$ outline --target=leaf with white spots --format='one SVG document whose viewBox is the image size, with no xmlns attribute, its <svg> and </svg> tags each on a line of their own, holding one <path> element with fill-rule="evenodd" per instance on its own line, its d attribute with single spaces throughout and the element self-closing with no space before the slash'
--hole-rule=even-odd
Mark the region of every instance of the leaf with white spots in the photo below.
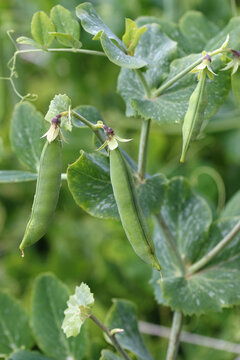
<svg viewBox="0 0 240 360">
<path fill-rule="evenodd" d="M 82 151 L 79 159 L 68 167 L 67 175 L 68 185 L 74 199 L 78 205 L 93 216 L 103 218 L 110 218 L 119 219 L 119 216 L 114 196 L 110 179 L 109 158 L 105 155 L 101 153 L 97 153 L 89 154 Z M 161 174 L 156 174 L 148 177 L 144 182 L 136 183 L 140 204 L 145 216 L 149 217 L 151 213 L 159 212 L 166 188 L 166 178 Z M 133 166 L 130 162 L 129 164 L 134 172 Z M 129 162 L 128 158 L 125 159 Z"/>
<path fill-rule="evenodd" d="M 0 350 L 0 354 L 6 356 L 19 349 L 25 348 L 26 349 L 30 349 L 33 344 L 33 340 L 30 329 L 28 317 L 21 305 L 12 297 L 6 293 L 0 292 Z"/>
<path fill-rule="evenodd" d="M 182 274 L 175 255 L 169 243 L 167 236 L 170 236 L 187 268 L 192 264 L 200 259 L 218 244 L 234 227 L 239 220 L 239 217 L 234 217 L 217 220 L 212 223 L 211 212 L 205 200 L 192 192 L 190 186 L 187 181 L 181 178 L 175 178 L 170 181 L 168 191 L 161 212 L 161 219 L 168 231 L 167 232 L 162 229 L 162 225 L 157 224 L 154 234 L 154 240 L 156 255 L 162 266 L 162 279 L 157 272 L 153 272 L 152 283 L 154 288 L 155 296 L 158 302 L 169 306 L 174 310 L 179 310 L 188 315 L 194 314 L 199 315 L 206 312 L 213 311 L 221 311 L 222 308 L 240 304 L 240 233 L 216 256 L 204 267 L 194 274 L 190 275 L 186 275 Z"/>
</svg>

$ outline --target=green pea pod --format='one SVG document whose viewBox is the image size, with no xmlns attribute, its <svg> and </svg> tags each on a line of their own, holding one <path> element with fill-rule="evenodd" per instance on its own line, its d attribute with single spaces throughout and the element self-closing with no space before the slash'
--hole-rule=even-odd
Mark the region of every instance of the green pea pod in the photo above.
<svg viewBox="0 0 240 360">
<path fill-rule="evenodd" d="M 59 195 L 61 182 L 62 160 L 62 146 L 60 140 L 55 140 L 49 144 L 47 141 L 43 148 L 40 161 L 40 164 L 35 195 L 31 215 L 26 228 L 25 233 L 19 248 L 23 253 L 23 249 L 34 244 L 45 235 L 52 220 L 56 207 Z"/>
<path fill-rule="evenodd" d="M 240 108 L 240 66 L 237 71 L 233 74 L 232 73 L 231 80 L 232 90 L 237 103 Z"/>
<path fill-rule="evenodd" d="M 110 176 L 114 195 L 117 205 L 122 224 L 128 239 L 137 255 L 143 260 L 159 270 L 162 270 L 155 255 L 154 245 L 141 209 L 138 200 L 132 175 L 128 166 L 118 147 L 114 150 L 110 151 Z"/>
<path fill-rule="evenodd" d="M 207 104 L 207 97 L 206 82 L 207 68 L 202 73 L 199 81 L 189 100 L 189 106 L 183 122 L 182 131 L 183 141 L 182 152 L 180 162 L 184 162 L 186 153 L 188 149 L 190 142 L 195 140 L 200 133 L 204 118 L 204 114 Z"/>
</svg>

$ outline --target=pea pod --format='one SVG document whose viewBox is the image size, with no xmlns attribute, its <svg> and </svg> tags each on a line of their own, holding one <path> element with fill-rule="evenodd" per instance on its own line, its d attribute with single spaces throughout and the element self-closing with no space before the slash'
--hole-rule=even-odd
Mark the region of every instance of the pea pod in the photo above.
<svg viewBox="0 0 240 360">
<path fill-rule="evenodd" d="M 236 72 L 232 74 L 231 79 L 231 83 L 234 96 L 239 107 L 240 107 L 240 68 L 238 68 Z"/>
<path fill-rule="evenodd" d="M 204 112 L 206 108 L 207 104 L 207 98 L 206 81 L 207 69 L 203 70 L 203 71 L 199 81 L 189 100 L 189 106 L 183 122 L 182 131 L 183 141 L 182 152 L 180 162 L 184 162 L 186 153 L 188 149 L 190 142 L 195 140 L 200 133 L 204 118 Z"/>
<path fill-rule="evenodd" d="M 19 248 L 23 253 L 23 249 L 34 244 L 44 236 L 47 231 L 53 217 L 56 207 L 59 195 L 61 181 L 62 159 L 62 146 L 60 140 L 55 140 L 49 144 L 47 141 L 43 148 L 40 161 L 40 164 L 35 195 L 31 215 L 26 228 L 25 233 Z"/>
<path fill-rule="evenodd" d="M 137 255 L 144 261 L 150 264 L 160 270 L 161 268 L 155 255 L 154 249 L 154 245 L 141 209 L 138 200 L 132 175 L 129 168 L 118 147 L 110 152 L 110 174 L 114 195 L 117 205 L 122 224 L 128 239 Z"/>
</svg>

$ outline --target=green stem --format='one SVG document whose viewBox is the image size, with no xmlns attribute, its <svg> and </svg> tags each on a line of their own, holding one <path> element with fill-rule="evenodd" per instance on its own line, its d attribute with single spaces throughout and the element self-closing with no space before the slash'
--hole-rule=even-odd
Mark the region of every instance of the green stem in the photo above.
<svg viewBox="0 0 240 360">
<path fill-rule="evenodd" d="M 45 50 L 41 49 L 30 49 L 18 50 L 14 53 L 17 55 L 20 54 L 38 52 L 45 52 L 43 53 L 50 52 L 66 52 L 77 53 L 81 53 L 91 55 L 106 56 L 104 52 L 97 51 L 84 49 L 65 48 L 50 48 Z"/>
<path fill-rule="evenodd" d="M 151 90 L 146 80 L 144 75 L 140 69 L 134 69 L 135 74 L 139 77 L 138 78 L 140 81 L 144 89 L 145 93 L 148 99 L 149 98 L 151 97 Z"/>
<path fill-rule="evenodd" d="M 147 155 L 148 141 L 150 129 L 151 121 L 151 119 L 145 120 L 144 118 L 142 121 L 142 125 L 141 132 L 139 148 L 138 163 L 138 176 L 140 180 L 146 179 L 145 178 L 146 167 Z"/>
<path fill-rule="evenodd" d="M 168 348 L 166 360 L 174 360 L 177 358 L 178 350 L 180 339 L 180 335 L 182 327 L 183 321 L 183 315 L 181 312 L 177 311 L 175 311 L 173 316 L 173 320 L 171 330 Z"/>
<path fill-rule="evenodd" d="M 173 253 L 177 262 L 182 275 L 184 276 L 186 273 L 186 268 L 183 260 L 179 252 L 171 233 L 165 221 L 160 213 L 154 216 L 159 226 L 162 230 L 164 234 L 165 238 Z"/>
<path fill-rule="evenodd" d="M 107 336 L 112 343 L 115 348 L 123 358 L 123 359 L 127 360 L 131 360 L 131 359 L 125 351 L 121 346 L 114 334 L 112 334 L 110 330 L 98 319 L 92 314 L 90 317 L 95 323 L 97 325 L 98 325 Z"/>
<path fill-rule="evenodd" d="M 166 90 L 179 80 L 184 76 L 187 74 L 203 61 L 204 57 L 203 55 L 202 57 L 197 60 L 191 64 L 186 68 L 176 75 L 171 79 L 162 85 L 151 94 L 155 97 L 156 97 L 160 95 Z M 209 52 L 209 54 L 211 57 L 220 53 L 227 52 L 230 50 L 228 49 L 220 49 L 222 48 Z"/>
<path fill-rule="evenodd" d="M 95 134 L 102 144 L 103 142 L 104 144 L 104 140 L 105 141 L 100 132 L 99 129 L 96 128 L 95 124 L 94 124 L 89 121 L 84 117 L 76 112 L 77 111 L 72 110 L 71 112 L 74 117 L 75 117 L 91 129 Z"/>
<path fill-rule="evenodd" d="M 231 5 L 232 15 L 233 17 L 238 16 L 237 8 L 236 4 L 236 0 L 231 0 Z"/>
<path fill-rule="evenodd" d="M 240 230 L 240 219 L 238 222 L 230 232 L 208 253 L 204 256 L 198 261 L 194 264 L 188 268 L 188 275 L 195 273 L 203 267 L 208 263 L 226 247 L 234 238 L 238 233 Z"/>
</svg>

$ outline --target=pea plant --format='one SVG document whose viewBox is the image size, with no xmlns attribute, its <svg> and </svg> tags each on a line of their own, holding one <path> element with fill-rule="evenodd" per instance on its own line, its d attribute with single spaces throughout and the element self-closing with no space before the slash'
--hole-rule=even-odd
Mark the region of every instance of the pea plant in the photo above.
<svg viewBox="0 0 240 360">
<path fill-rule="evenodd" d="M 146 169 L 151 122 L 155 122 L 160 126 L 182 125 L 182 147 L 179 151 L 179 162 L 187 161 L 194 140 L 201 141 L 201 136 L 209 121 L 224 103 L 231 88 L 237 102 L 240 107 L 240 18 L 234 16 L 223 29 L 210 22 L 202 13 L 194 11 L 187 12 L 177 24 L 154 17 L 141 17 L 134 21 L 126 18 L 126 28 L 121 40 L 117 37 L 98 15 L 91 3 L 82 3 L 76 9 L 76 15 L 83 29 L 101 43 L 103 51 L 84 49 L 80 41 L 80 24 L 70 11 L 59 5 L 53 7 L 49 17 L 43 10 L 34 14 L 31 24 L 32 38 L 22 36 L 14 40 L 10 31 L 9 35 L 17 49 L 8 64 L 10 77 L 5 77 L 20 100 L 14 109 L 11 121 L 10 137 L 13 150 L 29 171 L 0 170 L 0 183 L 36 181 L 36 189 L 31 214 L 19 247 L 28 262 L 27 249 L 41 239 L 49 229 L 57 204 L 62 180 L 67 182 L 69 190 L 77 204 L 92 216 L 104 219 L 111 218 L 121 222 L 127 238 L 136 254 L 153 269 L 151 282 L 157 303 L 172 308 L 173 320 L 166 360 L 177 359 L 179 341 L 184 317 L 203 314 L 240 304 L 240 197 L 239 192 L 229 201 L 220 213 L 212 209 L 206 199 L 194 190 L 187 179 L 179 176 L 168 180 L 164 174 L 147 174 Z M 103 330 L 107 342 L 113 345 L 112 350 L 102 349 L 101 360 L 133 359 L 152 360 L 152 356 L 144 344 L 138 329 L 135 305 L 126 300 L 115 300 L 103 324 L 94 314 L 94 296 L 86 283 L 77 284 L 75 292 L 71 297 L 66 286 L 52 274 L 41 274 L 36 280 L 33 290 L 30 326 L 28 317 L 18 302 L 8 294 L 0 291 L 0 356 L 10 360 L 77 360 L 88 358 L 89 340 L 86 325 L 91 320 Z M 126 104 L 126 116 L 134 118 L 141 123 L 140 143 L 137 163 L 120 145 L 132 139 L 121 139 L 118 127 L 112 129 L 94 106 L 73 104 L 67 94 L 58 94 L 51 100 L 48 111 L 45 116 L 36 109 L 32 102 L 36 96 L 32 94 L 20 95 L 15 82 L 17 58 L 23 53 L 70 52 L 75 56 L 103 56 L 121 68 L 116 89 Z M 89 129 L 94 135 L 96 152 L 91 153 L 81 150 L 80 157 L 67 167 L 67 173 L 62 172 L 62 158 L 67 136 L 73 127 Z M 39 351 L 31 350 L 35 343 Z"/>
</svg>

